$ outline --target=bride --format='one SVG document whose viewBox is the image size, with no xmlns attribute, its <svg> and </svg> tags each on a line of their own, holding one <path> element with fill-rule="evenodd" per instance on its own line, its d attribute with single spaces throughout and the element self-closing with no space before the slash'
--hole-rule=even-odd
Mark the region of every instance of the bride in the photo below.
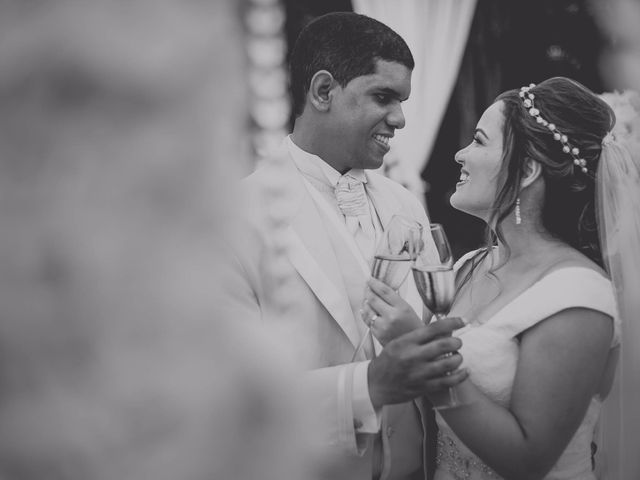
<svg viewBox="0 0 640 480">
<path fill-rule="evenodd" d="M 438 411 L 437 479 L 594 479 L 591 442 L 603 399 L 607 396 L 614 375 L 620 339 L 620 325 L 610 275 L 623 261 L 610 247 L 620 247 L 615 209 L 610 204 L 625 200 L 620 186 L 638 181 L 638 165 L 633 165 L 627 152 L 609 134 L 616 122 L 612 108 L 582 85 L 566 78 L 552 78 L 539 84 L 505 92 L 484 113 L 477 126 L 472 143 L 455 155 L 462 171 L 450 204 L 487 222 L 489 246 L 466 255 L 457 262 L 457 294 L 449 316 L 463 317 L 468 325 L 456 333 L 464 343 L 460 351 L 470 377 L 456 388 L 462 406 Z M 389 287 L 371 278 L 367 315 L 379 315 L 372 329 L 383 344 L 411 329 L 419 328 L 421 322 Z"/>
</svg>

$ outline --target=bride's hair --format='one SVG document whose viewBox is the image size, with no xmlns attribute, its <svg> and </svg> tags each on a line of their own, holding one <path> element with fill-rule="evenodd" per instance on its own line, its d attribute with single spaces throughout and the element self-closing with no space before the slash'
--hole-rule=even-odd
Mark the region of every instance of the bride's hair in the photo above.
<svg viewBox="0 0 640 480">
<path fill-rule="evenodd" d="M 520 183 L 527 159 L 535 160 L 541 165 L 545 186 L 545 195 L 542 210 L 542 222 L 547 231 L 583 253 L 599 265 L 603 263 L 596 222 L 595 203 L 595 178 L 602 150 L 602 141 L 615 124 L 615 114 L 609 105 L 580 83 L 564 77 L 554 77 L 528 89 L 528 93 L 535 97 L 536 116 L 530 112 L 531 106 L 526 104 L 520 90 L 509 90 L 498 96 L 495 100 L 503 102 L 504 123 L 503 128 L 503 154 L 501 172 L 501 185 L 494 203 L 494 213 L 488 224 L 496 226 L 495 235 L 503 241 L 499 223 L 515 209 Z M 565 144 L 553 136 L 559 132 L 567 138 L 571 146 L 579 149 L 579 157 L 586 161 L 586 173 L 575 161 L 575 156 L 562 149 Z M 536 115 L 544 119 L 537 121 Z"/>
</svg>

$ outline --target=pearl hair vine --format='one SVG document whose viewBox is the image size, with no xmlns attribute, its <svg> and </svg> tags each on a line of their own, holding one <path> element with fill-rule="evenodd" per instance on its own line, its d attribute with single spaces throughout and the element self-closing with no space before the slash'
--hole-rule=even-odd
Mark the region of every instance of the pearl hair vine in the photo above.
<svg viewBox="0 0 640 480">
<path fill-rule="evenodd" d="M 525 86 L 520 89 L 519 95 L 523 102 L 524 107 L 528 110 L 529 114 L 535 119 L 537 123 L 549 129 L 553 136 L 553 138 L 562 144 L 562 149 L 564 153 L 571 155 L 574 165 L 580 168 L 584 174 L 588 173 L 585 159 L 580 157 L 580 150 L 569 142 L 568 137 L 557 128 L 553 123 L 549 122 L 542 117 L 539 110 L 534 105 L 535 94 L 529 91 L 536 85 L 532 82 L 529 86 Z"/>
</svg>

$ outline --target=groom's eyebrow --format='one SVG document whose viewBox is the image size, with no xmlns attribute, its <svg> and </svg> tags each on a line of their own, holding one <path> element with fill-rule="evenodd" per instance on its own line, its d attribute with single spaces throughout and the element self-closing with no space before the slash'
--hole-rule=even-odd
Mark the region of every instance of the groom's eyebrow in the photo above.
<svg viewBox="0 0 640 480">
<path fill-rule="evenodd" d="M 382 93 L 396 98 L 402 102 L 406 101 L 409 97 L 403 97 L 401 94 L 392 88 L 384 87 L 380 89 L 381 94 Z"/>
</svg>

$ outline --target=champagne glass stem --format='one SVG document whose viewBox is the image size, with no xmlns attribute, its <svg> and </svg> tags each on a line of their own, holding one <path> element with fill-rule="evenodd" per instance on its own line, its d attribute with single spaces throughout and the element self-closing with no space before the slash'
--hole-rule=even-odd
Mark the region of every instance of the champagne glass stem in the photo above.
<svg viewBox="0 0 640 480">
<path fill-rule="evenodd" d="M 434 405 L 434 410 L 444 410 L 456 407 L 460 405 L 460 401 L 458 395 L 456 387 L 449 387 L 447 394 L 448 398 L 447 402 L 439 405 Z M 447 371 L 446 375 L 450 375 L 452 373 Z"/>
<path fill-rule="evenodd" d="M 442 410 L 455 407 L 460 405 L 460 401 L 458 397 L 457 389 L 454 387 L 448 387 L 448 401 L 444 404 L 434 405 L 434 410 Z M 446 318 L 446 314 L 442 313 L 435 313 L 434 316 L 436 322 L 442 319 Z M 448 352 L 442 355 L 443 358 L 451 357 L 454 353 Z M 451 375 L 451 372 L 447 372 L 446 375 Z"/>
<path fill-rule="evenodd" d="M 358 356 L 360 352 L 364 347 L 365 344 L 368 340 L 374 346 L 373 338 L 373 334 L 369 325 L 357 347 L 351 360 L 351 362 L 354 362 Z M 372 358 L 376 358 L 375 346 L 372 350 Z"/>
</svg>

